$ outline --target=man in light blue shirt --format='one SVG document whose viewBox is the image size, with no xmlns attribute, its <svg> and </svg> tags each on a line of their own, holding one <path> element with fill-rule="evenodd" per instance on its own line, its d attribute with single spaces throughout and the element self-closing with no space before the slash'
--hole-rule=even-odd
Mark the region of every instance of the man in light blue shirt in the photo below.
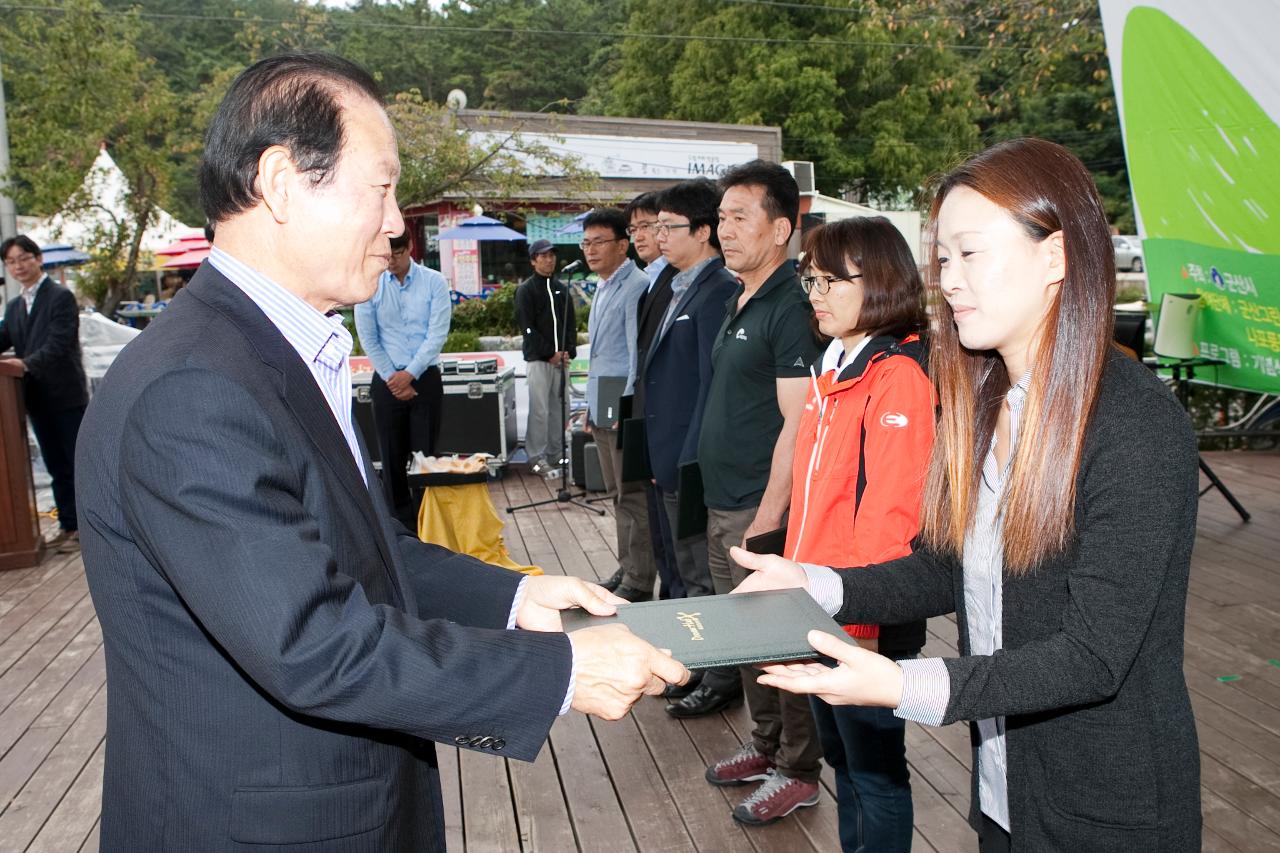
<svg viewBox="0 0 1280 853">
<path fill-rule="evenodd" d="M 582 247 L 588 267 L 600 278 L 588 320 L 588 332 L 591 349 L 588 379 L 588 423 L 596 444 L 605 488 L 614 494 L 619 566 L 625 576 L 652 577 L 654 559 L 648 533 L 648 520 L 642 482 L 624 483 L 618 434 L 619 420 L 619 394 L 632 394 L 637 371 L 638 355 L 638 303 L 649 287 L 649 279 L 627 255 L 630 243 L 627 233 L 629 219 L 617 208 L 606 208 L 594 211 L 584 219 Z M 648 589 L 627 589 L 617 593 L 631 602 L 652 598 L 652 583 Z"/>
<path fill-rule="evenodd" d="M 355 321 L 361 344 L 376 370 L 370 390 L 382 464 L 383 483 L 394 511 L 411 529 L 416 529 L 416 510 L 411 506 L 406 469 L 412 451 L 434 456 L 441 418 L 443 387 L 439 365 L 440 354 L 449 331 L 451 312 L 450 288 L 444 275 L 412 260 L 407 231 L 391 240 L 391 261 L 372 299 L 355 307 Z"/>
</svg>

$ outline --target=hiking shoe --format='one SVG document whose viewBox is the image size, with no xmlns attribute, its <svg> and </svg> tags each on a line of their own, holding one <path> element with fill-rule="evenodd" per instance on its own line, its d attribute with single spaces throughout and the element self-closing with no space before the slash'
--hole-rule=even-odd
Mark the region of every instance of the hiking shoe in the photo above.
<svg viewBox="0 0 1280 853">
<path fill-rule="evenodd" d="M 745 784 L 750 782 L 767 780 L 774 764 L 756 749 L 753 742 L 748 742 L 731 756 L 708 767 L 705 773 L 706 780 L 716 786 L 733 786 Z"/>
<path fill-rule="evenodd" d="M 816 805 L 819 800 L 819 785 L 815 782 L 807 782 L 786 776 L 771 768 L 765 781 L 749 796 L 733 809 L 732 816 L 738 822 L 749 825 L 766 825 L 784 817 L 797 809 Z"/>
</svg>

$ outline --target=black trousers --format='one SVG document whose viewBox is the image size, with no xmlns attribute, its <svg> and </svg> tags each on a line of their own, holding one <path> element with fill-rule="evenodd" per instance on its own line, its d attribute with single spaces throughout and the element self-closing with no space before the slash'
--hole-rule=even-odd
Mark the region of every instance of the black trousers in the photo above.
<svg viewBox="0 0 1280 853">
<path fill-rule="evenodd" d="M 52 479 L 52 489 L 61 529 L 65 531 L 74 531 L 78 529 L 74 484 L 74 461 L 77 436 L 86 407 L 80 406 L 52 413 L 30 411 L 28 415 L 39 447 L 44 464 Z"/>
<path fill-rule="evenodd" d="M 396 399 L 380 375 L 375 374 L 370 386 L 371 401 L 381 456 L 383 484 L 394 513 L 412 529 L 416 528 L 416 508 L 411 505 L 406 468 L 412 452 L 417 451 L 429 456 L 434 454 L 440 426 L 443 397 L 443 385 L 439 368 L 433 366 L 428 369 L 412 384 L 418 395 L 407 402 Z"/>
</svg>

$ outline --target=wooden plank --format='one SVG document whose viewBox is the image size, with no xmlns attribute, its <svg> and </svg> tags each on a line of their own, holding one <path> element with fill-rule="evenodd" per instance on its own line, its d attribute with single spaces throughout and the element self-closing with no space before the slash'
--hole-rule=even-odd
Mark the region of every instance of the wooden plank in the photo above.
<svg viewBox="0 0 1280 853">
<path fill-rule="evenodd" d="M 635 848 L 620 800 L 594 731 L 597 722 L 577 713 L 571 713 L 556 720 L 551 736 L 551 745 L 560 776 L 569 818 L 580 850 L 626 850 Z M 565 518 L 566 513 L 582 514 L 582 510 L 553 503 L 545 507 L 517 512 L 517 516 L 527 514 L 517 521 L 525 541 L 545 555 L 539 563 L 547 574 L 567 573 L 591 577 L 587 560 Z M 531 501 L 537 499 L 537 490 L 526 487 Z M 536 526 L 540 521 L 542 527 L 541 536 Z"/>
<path fill-rule="evenodd" d="M 592 721 L 592 726 L 637 848 L 644 853 L 675 853 L 695 849 L 694 843 L 683 823 L 673 798 L 634 718 L 630 716 L 617 722 Z M 648 704 L 652 700 L 640 700 Z"/>
<path fill-rule="evenodd" d="M 28 568 L 9 570 L 0 572 L 0 598 L 2 598 L 7 591 L 18 584 L 29 581 L 31 575 L 38 573 L 43 566 L 33 566 Z"/>
<path fill-rule="evenodd" d="M 447 849 L 458 851 L 464 850 L 465 846 L 461 783 L 458 756 L 458 748 L 436 743 L 437 764 L 441 782 L 446 844 Z"/>
<path fill-rule="evenodd" d="M 59 557 L 53 561 L 46 572 L 34 575 L 29 584 L 21 584 L 5 593 L 0 600 L 0 643 L 5 640 L 37 613 L 65 587 L 76 580 L 81 574 L 78 559 L 73 567 L 70 557 Z"/>
<path fill-rule="evenodd" d="M 66 731 L 98 692 L 105 682 L 105 666 L 103 654 L 99 651 L 69 680 L 42 712 L 0 759 L 0 811 L 4 810 L 15 796 L 35 773 Z"/>
<path fill-rule="evenodd" d="M 522 849 L 528 853 L 532 851 L 560 851 L 577 849 L 577 845 L 560 781 L 555 757 L 549 745 L 545 745 L 534 762 L 508 761 Z"/>
<path fill-rule="evenodd" d="M 99 844 L 99 821 L 105 749 L 105 738 L 97 747 L 90 759 L 67 791 L 65 796 L 28 849 L 26 853 L 62 853 L 67 850 L 91 851 L 97 852 Z"/>
<path fill-rule="evenodd" d="M 99 853 L 100 831 L 100 820 L 94 824 L 94 825 L 85 841 L 79 849 L 78 853 Z"/>
<path fill-rule="evenodd" d="M 75 720 L 6 809 L 0 812 L 0 837 L 17 849 L 22 849 L 37 836 L 72 785 L 80 776 L 95 753 L 104 742 L 106 725 L 106 690 L 101 688 L 81 715 Z M 89 816 L 88 822 L 81 826 L 72 844 L 70 838 L 62 849 L 80 845 L 97 812 Z"/>
<path fill-rule="evenodd" d="M 1217 759 L 1201 753 L 1201 785 L 1271 831 L 1280 841 L 1280 803 L 1274 791 L 1269 791 L 1255 783 Z"/>
<path fill-rule="evenodd" d="M 462 805 L 466 847 L 473 851 L 519 851 L 519 832 L 516 824 L 505 760 L 474 750 L 458 750 L 458 760 L 463 794 Z"/>
<path fill-rule="evenodd" d="M 0 572 L 0 577 L 9 581 L 0 588 L 0 615 L 8 612 L 14 604 L 20 601 L 54 575 L 62 571 L 70 561 L 79 556 L 72 554 L 51 554 L 47 553 L 40 565 L 18 570 Z"/>
<path fill-rule="evenodd" d="M 95 619 L 88 623 L 45 669 L 10 702 L 0 714 L 0 756 L 4 755 L 21 736 L 26 729 L 50 704 L 67 683 L 75 678 L 85 665 L 101 648 L 102 640 L 100 627 Z"/>
<path fill-rule="evenodd" d="M 669 792 L 673 804 L 679 812 L 684 830 L 700 853 L 731 853 L 751 849 L 748 832 L 731 818 L 731 807 L 724 792 L 707 783 L 703 775 L 706 766 L 685 726 L 669 717 L 661 700 L 645 698 L 636 705 L 632 714 Z M 729 789 L 739 796 L 745 796 L 746 791 L 741 788 Z M 722 718 L 717 718 L 728 733 L 727 725 Z"/>
<path fill-rule="evenodd" d="M 33 619 L 0 647 L 0 710 L 4 709 L 15 698 L 54 660 L 63 649 L 94 617 L 93 605 L 86 589 L 77 590 L 75 583 L 45 609 L 58 608 L 49 615 L 57 620 L 50 626 L 39 625 L 39 635 L 24 636 L 31 627 L 38 624 L 38 619 Z"/>
<path fill-rule="evenodd" d="M 1201 791 L 1204 826 L 1240 850 L 1256 853 L 1280 850 L 1280 837 L 1211 791 L 1202 786 Z"/>
<path fill-rule="evenodd" d="M 570 818 L 580 851 L 627 851 L 635 849 L 619 798 L 592 730 L 594 722 L 582 714 L 570 713 L 558 719 L 554 725 L 551 741 Z"/>
<path fill-rule="evenodd" d="M 935 786 L 932 779 L 919 774 L 912 786 L 915 828 L 938 850 L 972 850 L 977 848 L 976 833 L 970 828 L 965 817 L 960 814 Z"/>
</svg>

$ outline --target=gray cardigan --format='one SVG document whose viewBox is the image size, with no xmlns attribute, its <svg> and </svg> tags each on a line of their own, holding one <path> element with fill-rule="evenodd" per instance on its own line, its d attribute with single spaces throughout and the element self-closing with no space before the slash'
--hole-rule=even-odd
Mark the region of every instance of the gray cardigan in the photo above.
<svg viewBox="0 0 1280 853">
<path fill-rule="evenodd" d="M 1077 488 L 1076 537 L 1065 552 L 1023 576 L 1003 581 L 1003 649 L 992 655 L 945 659 L 952 687 L 944 722 L 1006 716 L 1010 821 L 1014 851 L 1173 852 L 1200 850 L 1199 756 L 1194 721 L 1183 674 L 1184 615 L 1198 498 L 1197 448 L 1188 417 L 1165 387 L 1143 366 L 1114 352 L 1109 356 L 1086 442 Z M 960 559 L 919 548 L 912 555 L 867 570 L 840 572 L 845 602 L 835 618 L 842 623 L 893 623 L 957 612 L 960 653 L 969 655 Z M 975 772 L 969 822 L 979 826 Z"/>
</svg>

